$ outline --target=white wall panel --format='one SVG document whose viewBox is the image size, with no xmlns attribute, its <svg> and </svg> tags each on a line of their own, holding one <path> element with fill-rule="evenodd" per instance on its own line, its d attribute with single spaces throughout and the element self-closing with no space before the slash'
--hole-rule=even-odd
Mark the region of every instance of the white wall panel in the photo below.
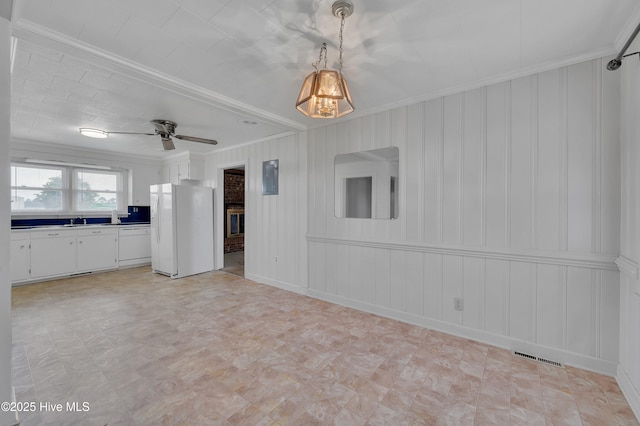
<svg viewBox="0 0 640 426">
<path fill-rule="evenodd" d="M 442 319 L 442 290 L 443 286 L 442 275 L 442 255 L 430 253 L 425 253 L 424 281 L 423 310 L 424 316 L 431 318 L 438 319 Z"/>
<path fill-rule="evenodd" d="M 511 96 L 510 91 L 511 85 L 507 83 L 497 84 L 486 88 L 487 97 L 486 108 L 487 155 L 485 205 L 485 237 L 487 246 L 501 248 L 508 246 L 510 225 L 507 196 L 510 192 L 510 149 L 511 145 L 509 140 L 511 132 L 510 127 L 510 102 Z"/>
<path fill-rule="evenodd" d="M 520 78 L 511 82 L 511 100 L 510 151 L 509 201 L 510 231 L 510 248 L 532 248 L 532 230 L 533 216 L 532 193 L 535 189 L 532 173 L 532 158 L 534 133 L 532 122 L 536 83 L 536 76 Z"/>
<path fill-rule="evenodd" d="M 620 136 L 621 141 L 620 148 L 621 173 L 620 198 L 621 213 L 620 228 L 620 256 L 617 263 L 621 265 L 620 282 L 620 314 L 619 321 L 620 333 L 618 381 L 636 416 L 640 419 L 640 326 L 640 283 L 638 272 L 640 261 L 640 174 L 637 169 L 640 162 L 640 82 L 640 63 L 633 61 L 625 61 L 619 73 L 621 91 L 620 114 L 621 119 Z M 608 126 L 606 122 L 607 117 L 615 114 L 615 101 L 611 99 L 615 76 L 606 75 L 603 95 L 604 101 L 602 132 L 607 132 Z M 606 147 L 602 154 L 603 165 L 614 161 L 615 151 Z M 602 246 L 603 250 L 616 243 L 603 232 Z M 602 202 L 615 202 L 615 193 L 611 194 L 603 193 Z M 607 294 L 603 294 L 603 304 L 611 309 L 610 305 L 614 303 Z M 629 49 L 633 53 L 640 48 L 640 39 L 636 39 Z M 604 222 L 611 220 L 609 211 L 605 209 L 602 212 Z M 616 355 L 605 348 L 602 355 L 610 357 Z M 606 185 L 609 176 L 602 176 L 602 186 Z M 606 337 L 602 343 L 608 343 Z"/>
<path fill-rule="evenodd" d="M 400 312 L 407 312 L 407 272 L 406 258 L 407 252 L 398 250 L 394 250 L 390 252 L 390 273 L 389 302 L 389 307 Z"/>
<path fill-rule="evenodd" d="M 564 319 L 563 316 L 565 303 L 564 292 L 565 283 L 564 279 L 566 267 L 554 265 L 537 265 L 537 271 L 536 275 L 537 281 L 537 295 L 536 312 L 537 324 L 536 343 L 550 347 L 563 347 L 563 333 L 564 329 L 563 324 Z"/>
<path fill-rule="evenodd" d="M 616 329 L 620 320 L 619 312 L 620 296 L 619 286 L 615 285 L 611 286 L 611 283 L 616 281 L 618 273 L 614 271 L 601 271 L 602 276 L 599 277 L 598 298 L 601 312 L 598 319 L 599 321 L 598 328 L 605 330 L 611 330 Z M 612 333 L 604 333 L 599 335 L 600 341 L 599 343 L 600 357 L 617 363 L 619 357 L 619 337 Z"/>
<path fill-rule="evenodd" d="M 387 145 L 381 147 L 392 146 L 397 146 L 399 149 L 399 154 L 401 166 L 405 168 L 410 154 L 407 142 L 408 127 L 407 116 L 408 109 L 405 107 L 392 110 L 389 115 L 389 132 L 390 138 Z M 395 220 L 389 221 L 385 220 L 377 221 L 384 227 L 388 226 L 389 236 L 395 239 L 406 241 L 408 233 L 407 230 L 407 220 Z M 407 213 L 407 186 L 400 184 L 396 190 L 398 191 L 398 206 L 399 212 Z M 399 171 L 403 176 L 408 176 L 406 171 Z M 409 194 L 412 197 L 416 196 L 415 191 Z M 409 233 L 413 234 L 413 229 L 409 229 Z M 406 178 L 408 183 L 411 179 Z"/>
<path fill-rule="evenodd" d="M 425 236 L 425 228 L 434 229 L 433 225 L 429 226 L 426 222 L 430 220 L 434 221 L 438 217 L 433 215 L 434 208 L 427 209 L 431 213 L 427 219 L 425 208 L 426 191 L 422 191 L 423 184 L 428 169 L 424 166 L 430 163 L 425 156 L 425 144 L 409 144 L 406 149 L 406 171 L 407 181 L 405 186 L 406 194 L 413 194 L 405 198 L 405 212 L 406 222 L 408 230 L 407 235 L 407 240 L 412 241 L 422 241 Z M 407 140 L 424 140 L 424 136 L 425 128 L 424 123 L 425 105 L 422 103 L 408 107 Z"/>
<path fill-rule="evenodd" d="M 509 331 L 510 336 L 523 341 L 533 341 L 536 324 L 533 320 L 535 313 L 535 305 L 536 301 L 535 296 L 536 270 L 534 264 L 521 262 L 511 262 L 510 267 L 510 298 L 509 302 L 510 306 Z"/>
<path fill-rule="evenodd" d="M 350 274 L 352 247 L 342 245 L 334 248 L 335 253 L 334 265 L 336 272 L 334 276 L 337 296 L 350 297 L 350 286 L 349 282 Z"/>
<path fill-rule="evenodd" d="M 392 277 L 390 273 L 390 250 L 375 250 L 375 269 L 376 273 L 375 278 L 375 303 L 377 306 L 388 307 L 390 306 L 390 286 L 392 281 Z"/>
<path fill-rule="evenodd" d="M 463 270 L 464 258 L 456 256 L 443 256 L 442 263 L 442 320 L 451 323 L 461 325 L 463 320 L 463 312 L 454 310 L 454 298 L 458 298 L 463 297 Z M 466 302 L 471 304 L 471 301 Z"/>
<path fill-rule="evenodd" d="M 406 304 L 407 306 L 406 311 L 412 314 L 423 316 L 424 312 L 424 307 L 423 309 L 425 287 L 424 282 L 424 254 L 419 252 L 411 251 L 407 251 L 405 254 L 406 266 Z"/>
<path fill-rule="evenodd" d="M 484 241 L 484 222 L 485 216 L 484 205 L 485 153 L 486 149 L 485 116 L 485 89 L 478 89 L 466 93 L 464 100 L 462 135 L 462 224 L 462 240 L 465 245 L 482 245 Z"/>
<path fill-rule="evenodd" d="M 307 200 L 308 181 L 307 158 L 311 155 L 307 150 L 307 135 L 303 133 L 296 135 L 288 135 L 231 149 L 222 150 L 208 155 L 206 159 L 206 180 L 215 188 L 220 189 L 219 185 L 223 169 L 241 166 L 245 167 L 246 186 L 245 197 L 245 276 L 255 280 L 298 292 L 304 292 L 308 285 L 307 244 L 304 236 L 307 229 L 307 211 L 309 204 Z M 262 195 L 262 162 L 274 159 L 279 159 L 279 193 L 275 195 Z M 217 252 L 216 266 L 221 268 L 223 257 L 221 245 L 223 232 L 222 201 L 223 191 L 216 190 L 216 231 Z M 326 250 L 325 246 L 313 247 L 315 253 Z M 315 192 L 316 196 L 322 187 L 318 186 Z M 312 266 L 317 272 L 318 264 Z M 314 162 L 314 169 L 320 166 Z M 318 282 L 317 276 L 313 281 Z M 314 143 L 313 150 L 317 149 Z"/>
<path fill-rule="evenodd" d="M 594 185 L 593 153 L 594 147 L 594 112 L 596 108 L 594 104 L 594 87 L 598 82 L 593 81 L 593 65 L 590 61 L 573 66 L 568 68 L 568 122 L 567 127 L 568 147 L 568 247 L 570 251 L 585 252 L 591 252 L 594 223 L 593 199 Z"/>
<path fill-rule="evenodd" d="M 561 105 L 557 98 L 563 94 L 561 87 L 561 70 L 554 70 L 538 75 L 538 153 L 536 198 L 538 202 L 536 220 L 537 226 L 536 247 L 543 250 L 557 250 L 561 248 L 560 239 L 561 232 L 560 225 L 563 199 L 562 195 L 561 136 Z"/>
<path fill-rule="evenodd" d="M 509 293 L 510 271 L 509 262 L 503 260 L 487 259 L 485 270 L 485 287 L 484 302 L 485 306 L 484 310 L 485 314 L 484 323 L 486 331 L 499 335 L 509 335 L 510 299 Z"/>
<path fill-rule="evenodd" d="M 619 164 L 614 160 L 620 149 L 616 115 L 606 111 L 618 101 L 616 79 L 602 72 L 603 60 L 595 60 L 343 122 L 333 123 L 309 131 L 309 222 L 308 240 L 315 246 L 325 246 L 324 257 L 308 259 L 331 270 L 308 266 L 314 295 L 446 330 L 514 346 L 527 343 L 545 353 L 551 350 L 562 361 L 610 372 L 615 368 L 616 354 L 608 348 L 617 341 L 618 273 L 613 261 L 617 255 L 619 221 L 615 204 L 620 192 Z M 333 212 L 333 161 L 335 154 L 390 146 L 400 147 L 400 214 L 398 220 L 335 219 Z M 348 246 L 348 268 L 342 267 L 336 253 Z M 454 297 L 464 298 L 464 311 L 454 311 Z M 344 273 L 346 282 L 334 275 Z"/>
<path fill-rule="evenodd" d="M 361 288 L 363 301 L 372 305 L 375 305 L 376 301 L 376 272 L 375 249 L 368 247 L 362 247 L 360 269 L 353 272 L 358 275 L 359 273 L 362 285 Z"/>
<path fill-rule="evenodd" d="M 463 287 L 462 292 L 463 302 L 463 326 L 480 330 L 484 329 L 485 289 L 485 260 L 480 258 L 471 257 L 463 258 Z"/>
<path fill-rule="evenodd" d="M 412 117 L 411 127 L 424 127 L 424 138 L 417 140 L 423 140 L 424 144 L 409 144 L 409 146 L 417 145 L 424 147 L 424 181 L 418 183 L 418 193 L 424 193 L 424 214 L 423 218 L 424 228 L 424 240 L 431 242 L 442 242 L 443 218 L 443 175 L 444 153 L 443 114 L 444 106 L 443 97 L 423 104 L 425 113 L 424 118 L 418 116 Z M 418 134 L 410 134 L 409 137 L 414 137 Z M 414 179 L 415 175 L 406 179 Z"/>
<path fill-rule="evenodd" d="M 594 333 L 592 332 L 595 312 L 592 308 L 594 301 L 594 289 L 595 285 L 592 279 L 592 271 L 588 269 L 569 267 L 567 273 L 567 348 L 572 351 L 595 356 Z"/>
<path fill-rule="evenodd" d="M 444 147 L 443 164 L 443 188 L 441 194 L 444 214 L 443 219 L 443 241 L 447 243 L 461 243 L 462 187 L 462 153 L 461 122 L 463 94 L 446 97 L 444 101 L 443 134 Z"/>
</svg>

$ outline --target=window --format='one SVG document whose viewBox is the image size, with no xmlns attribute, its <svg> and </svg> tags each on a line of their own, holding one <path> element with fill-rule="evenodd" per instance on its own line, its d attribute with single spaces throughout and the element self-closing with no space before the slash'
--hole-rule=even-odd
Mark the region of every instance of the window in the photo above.
<svg viewBox="0 0 640 426">
<path fill-rule="evenodd" d="M 121 176 L 120 172 L 108 172 L 88 170 L 75 170 L 74 189 L 74 194 L 75 206 L 77 211 L 108 211 L 117 210 L 120 204 L 118 199 L 122 192 L 120 188 L 122 187 Z"/>
<path fill-rule="evenodd" d="M 116 210 L 121 211 L 125 210 L 125 202 L 126 196 L 124 184 L 126 180 L 125 171 L 102 170 L 65 166 L 38 165 L 15 163 L 11 165 L 11 199 L 12 213 L 19 214 L 38 214 L 47 213 L 68 214 L 81 214 L 105 212 Z"/>
<path fill-rule="evenodd" d="M 65 176 L 65 169 L 56 167 L 39 167 L 23 165 L 18 166 L 14 165 L 11 168 L 11 201 L 12 211 L 61 211 L 65 210 L 65 199 L 64 195 L 67 190 L 65 186 L 66 181 Z"/>
</svg>

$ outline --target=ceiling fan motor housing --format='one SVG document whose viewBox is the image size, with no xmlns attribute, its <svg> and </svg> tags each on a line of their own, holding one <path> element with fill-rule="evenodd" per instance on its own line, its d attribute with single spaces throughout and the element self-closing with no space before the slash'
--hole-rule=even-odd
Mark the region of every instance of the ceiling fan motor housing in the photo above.
<svg viewBox="0 0 640 426">
<path fill-rule="evenodd" d="M 157 133 L 164 137 L 167 135 L 166 137 L 173 135 L 177 126 L 175 122 L 168 120 L 156 119 L 151 121 L 155 126 L 156 124 Z"/>
</svg>

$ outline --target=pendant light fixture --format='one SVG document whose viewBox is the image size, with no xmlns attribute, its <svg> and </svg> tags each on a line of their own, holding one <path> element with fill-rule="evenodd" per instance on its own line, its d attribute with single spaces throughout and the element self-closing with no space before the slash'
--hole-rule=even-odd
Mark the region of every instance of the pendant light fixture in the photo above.
<svg viewBox="0 0 640 426">
<path fill-rule="evenodd" d="M 303 114 L 312 118 L 338 118 L 353 112 L 354 108 L 347 83 L 342 73 L 343 59 L 343 31 L 346 18 L 352 14 L 354 8 L 352 3 L 348 1 L 338 1 L 332 4 L 332 14 L 341 19 L 339 38 L 339 67 L 338 71 L 327 69 L 327 44 L 323 43 L 317 63 L 313 63 L 314 71 L 305 78 L 296 103 L 296 108 Z M 323 63 L 323 69 L 318 69 L 318 66 Z"/>
</svg>

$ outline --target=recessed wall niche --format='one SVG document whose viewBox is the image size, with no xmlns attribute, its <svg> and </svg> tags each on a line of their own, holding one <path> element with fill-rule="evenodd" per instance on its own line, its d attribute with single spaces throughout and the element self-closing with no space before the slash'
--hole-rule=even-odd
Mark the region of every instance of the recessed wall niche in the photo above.
<svg viewBox="0 0 640 426">
<path fill-rule="evenodd" d="M 398 186 L 399 164 L 399 149 L 394 147 L 336 155 L 334 162 L 335 176 L 335 216 L 341 218 L 394 219 L 398 217 Z"/>
</svg>

